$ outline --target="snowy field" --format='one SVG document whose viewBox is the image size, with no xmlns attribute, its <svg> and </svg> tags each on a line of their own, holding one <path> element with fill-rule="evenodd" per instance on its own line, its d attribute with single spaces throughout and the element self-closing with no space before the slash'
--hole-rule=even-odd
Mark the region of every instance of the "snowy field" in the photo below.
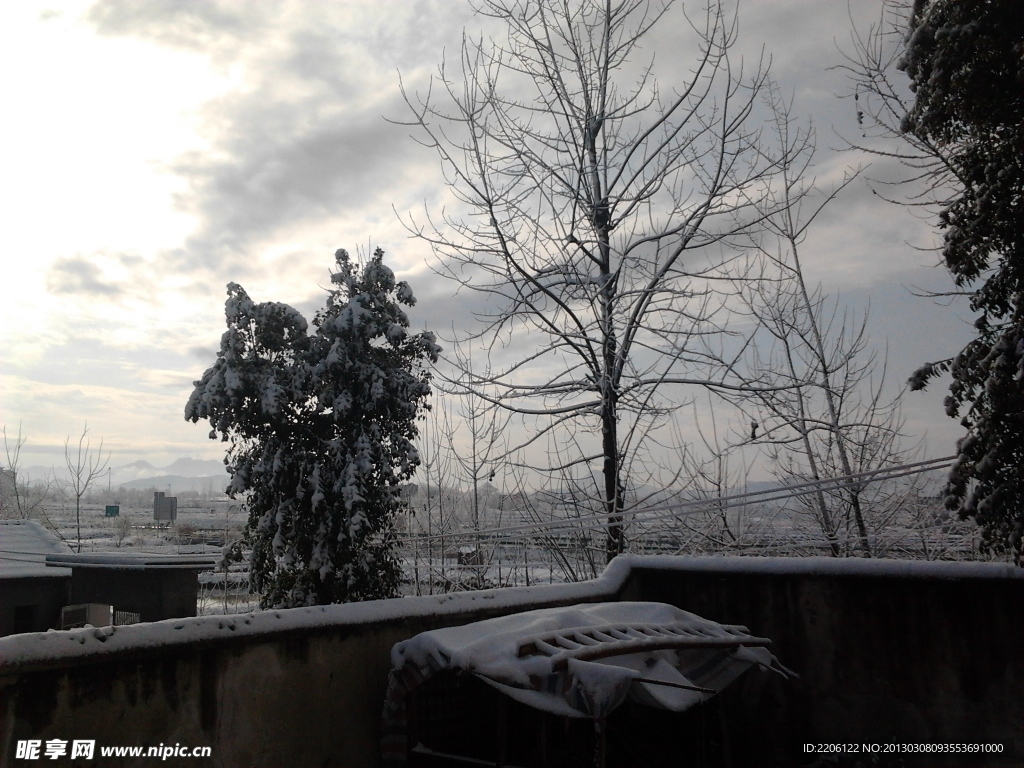
<svg viewBox="0 0 1024 768">
<path fill-rule="evenodd" d="M 245 519 L 239 504 L 224 497 L 178 497 L 178 514 L 175 523 L 159 523 L 154 520 L 152 494 L 135 491 L 120 493 L 116 489 L 110 493 L 95 494 L 81 504 L 81 552 L 97 552 L 220 555 L 224 544 L 241 537 Z M 246 574 L 233 567 L 228 578 L 229 589 L 225 601 L 223 572 L 202 573 L 198 614 L 246 612 L 257 605 L 248 593 Z M 60 501 L 45 501 L 33 516 L 56 533 L 74 552 L 79 549 L 78 527 L 74 502 Z M 118 505 L 118 516 L 106 516 L 107 505 Z"/>
<path fill-rule="evenodd" d="M 425 595 L 480 589 L 582 581 L 597 577 L 605 568 L 603 519 L 578 515 L 560 506 L 532 504 L 528 511 L 507 506 L 497 497 L 473 516 L 454 492 L 443 515 L 418 494 L 410 498 L 410 514 L 398 521 L 399 551 L 405 577 L 403 595 Z M 202 491 L 177 492 L 177 520 L 171 524 L 154 521 L 152 489 L 121 487 L 88 494 L 80 507 L 81 537 L 80 543 L 74 501 L 49 497 L 36 507 L 32 516 L 57 533 L 71 549 L 86 552 L 122 552 L 220 555 L 225 545 L 241 538 L 246 518 L 242 504 L 223 496 Z M 724 511 L 711 509 L 637 520 L 629 527 L 628 549 L 631 553 L 666 555 L 719 554 L 804 557 L 830 555 L 829 546 L 814 523 L 795 503 L 790 505 L 750 504 Z M 933 499 L 913 507 L 903 506 L 872 535 L 877 557 L 914 560 L 964 560 L 989 559 L 978 556 L 975 526 L 951 519 Z M 200 574 L 199 615 L 250 612 L 258 603 L 249 593 L 245 565 L 233 565 L 226 575 L 222 569 Z M 106 516 L 107 505 L 118 505 L 118 516 Z"/>
</svg>

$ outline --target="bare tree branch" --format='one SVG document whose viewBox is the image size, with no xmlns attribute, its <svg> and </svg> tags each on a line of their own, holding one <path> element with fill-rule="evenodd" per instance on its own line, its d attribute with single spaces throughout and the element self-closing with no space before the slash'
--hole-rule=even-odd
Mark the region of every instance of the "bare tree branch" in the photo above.
<svg viewBox="0 0 1024 768">
<path fill-rule="evenodd" d="M 705 386 L 721 389 L 759 385 L 732 380 L 735 360 L 710 341 L 726 332 L 729 311 L 722 285 L 734 290 L 737 249 L 774 212 L 771 182 L 792 148 L 765 143 L 759 125 L 768 75 L 764 59 L 748 71 L 730 55 L 737 36 L 737 18 L 713 0 L 699 18 L 686 17 L 694 43 L 692 68 L 670 92 L 659 87 L 651 64 L 635 65 L 646 33 L 674 10 L 671 2 L 655 7 L 645 0 L 579 2 L 483 0 L 477 10 L 504 23 L 508 34 L 498 43 L 464 37 L 456 73 L 444 63 L 424 96 L 402 89 L 422 144 L 435 150 L 459 211 L 404 220 L 410 232 L 431 245 L 438 258 L 437 271 L 462 287 L 487 295 L 478 330 L 466 337 L 492 347 L 498 337 L 529 338 L 529 349 L 482 378 L 455 361 L 450 386 L 480 393 L 487 402 L 520 414 L 549 418 L 563 428 L 589 425 L 601 443 L 603 485 L 598 495 L 608 517 L 606 552 L 609 559 L 626 547 L 622 523 L 627 480 L 623 470 L 650 429 L 646 417 L 667 415 L 688 400 L 669 388 Z"/>
</svg>

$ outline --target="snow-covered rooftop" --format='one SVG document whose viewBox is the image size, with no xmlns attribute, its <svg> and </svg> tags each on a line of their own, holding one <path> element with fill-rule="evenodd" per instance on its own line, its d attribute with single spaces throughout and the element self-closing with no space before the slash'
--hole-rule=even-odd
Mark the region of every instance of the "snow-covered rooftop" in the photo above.
<svg viewBox="0 0 1024 768">
<path fill-rule="evenodd" d="M 70 553 L 71 549 L 38 522 L 31 520 L 0 520 L 0 579 L 35 577 L 70 577 L 70 570 L 63 568 L 46 568 L 45 561 L 47 556 Z"/>
</svg>

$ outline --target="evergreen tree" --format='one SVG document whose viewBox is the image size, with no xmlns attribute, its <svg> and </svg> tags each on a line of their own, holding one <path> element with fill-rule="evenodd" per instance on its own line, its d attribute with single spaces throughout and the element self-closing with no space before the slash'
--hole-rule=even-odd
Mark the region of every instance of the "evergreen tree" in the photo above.
<svg viewBox="0 0 1024 768">
<path fill-rule="evenodd" d="M 1024 520 L 1024 209 L 1024 14 L 1017 0 L 915 0 L 910 19 L 910 30 L 900 67 L 910 77 L 915 99 L 901 126 L 903 131 L 935 148 L 955 186 L 955 193 L 943 203 L 939 223 L 944 230 L 943 257 L 959 288 L 969 291 L 972 310 L 978 313 L 975 337 L 955 358 L 923 366 L 912 379 L 912 387 L 919 390 L 937 373 L 949 370 L 954 378 L 945 405 L 950 417 L 959 417 L 968 434 L 958 443 L 958 457 L 946 486 L 946 505 L 981 524 L 985 549 L 1009 553 L 1022 565 Z"/>
<path fill-rule="evenodd" d="M 394 549 L 394 521 L 402 505 L 399 485 L 410 478 L 419 464 L 416 420 L 431 389 L 423 361 L 436 362 L 440 349 L 429 331 L 410 335 L 408 317 L 399 305 L 414 306 L 415 300 L 408 283 L 396 281 L 379 248 L 361 270 L 343 249 L 336 253 L 337 268 L 325 307 L 315 315 L 312 334 L 302 314 L 284 303 L 254 303 L 239 284 L 228 284 L 227 327 L 216 362 L 197 383 L 184 411 L 187 421 L 210 420 L 212 437 L 232 442 L 225 461 L 232 478 L 228 494 L 244 496 L 249 518 L 243 542 L 250 550 L 250 581 L 264 608 L 336 603 L 396 596 L 401 571 Z"/>
</svg>

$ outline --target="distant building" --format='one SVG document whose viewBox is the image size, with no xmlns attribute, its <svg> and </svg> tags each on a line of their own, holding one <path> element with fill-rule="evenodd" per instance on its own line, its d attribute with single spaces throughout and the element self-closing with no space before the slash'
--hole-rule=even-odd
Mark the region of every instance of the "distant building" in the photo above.
<svg viewBox="0 0 1024 768">
<path fill-rule="evenodd" d="M 177 501 L 176 497 L 167 497 L 164 492 L 154 492 L 154 520 L 160 522 L 175 522 L 177 514 Z"/>
</svg>

